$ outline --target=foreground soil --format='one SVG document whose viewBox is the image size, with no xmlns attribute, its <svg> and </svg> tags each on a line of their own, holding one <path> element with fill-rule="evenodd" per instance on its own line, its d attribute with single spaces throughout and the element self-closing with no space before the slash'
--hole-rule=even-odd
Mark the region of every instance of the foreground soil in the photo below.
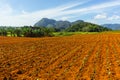
<svg viewBox="0 0 120 80">
<path fill-rule="evenodd" d="M 0 80 L 120 80 L 120 34 L 107 34 L 103 33 L 105 34 L 92 34 L 76 35 L 65 37 L 55 37 L 35 38 L 25 38 L 5 37 L 0 37 Z"/>
</svg>

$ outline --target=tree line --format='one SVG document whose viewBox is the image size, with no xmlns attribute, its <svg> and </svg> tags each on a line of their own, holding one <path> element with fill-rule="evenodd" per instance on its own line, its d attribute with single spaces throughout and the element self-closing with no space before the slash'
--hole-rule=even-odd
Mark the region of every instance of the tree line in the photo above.
<svg viewBox="0 0 120 80">
<path fill-rule="evenodd" d="M 62 32 L 60 31 L 64 32 L 62 31 L 67 32 L 100 32 L 113 30 L 105 27 L 103 27 L 101 26 L 96 24 L 85 22 L 77 22 L 79 23 L 75 23 L 68 27 L 64 29 L 62 28 L 57 28 L 50 26 L 52 27 L 35 27 L 31 26 L 17 27 L 7 27 L 1 26 L 0 29 L 0 36 L 7 36 L 22 37 L 37 37 L 50 36 L 54 36 L 53 33 L 54 32 Z"/>
<path fill-rule="evenodd" d="M 55 30 L 52 28 L 39 27 L 25 26 L 23 27 L 0 27 L 0 36 L 8 36 L 21 37 L 36 37 L 49 36 L 53 36 L 52 32 Z"/>
</svg>

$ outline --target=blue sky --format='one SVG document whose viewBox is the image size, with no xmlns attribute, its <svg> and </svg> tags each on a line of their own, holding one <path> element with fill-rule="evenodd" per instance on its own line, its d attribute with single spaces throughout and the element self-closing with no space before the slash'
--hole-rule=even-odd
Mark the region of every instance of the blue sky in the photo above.
<svg viewBox="0 0 120 80">
<path fill-rule="evenodd" d="M 95 23 L 97 24 L 114 23 L 120 23 L 120 0 L 0 0 L 0 25 L 3 26 L 20 26 L 29 25 L 33 25 L 38 21 L 43 18 L 47 18 L 59 20 L 68 20 L 72 22 L 72 21 L 79 20 L 83 20 L 89 22 Z"/>
</svg>

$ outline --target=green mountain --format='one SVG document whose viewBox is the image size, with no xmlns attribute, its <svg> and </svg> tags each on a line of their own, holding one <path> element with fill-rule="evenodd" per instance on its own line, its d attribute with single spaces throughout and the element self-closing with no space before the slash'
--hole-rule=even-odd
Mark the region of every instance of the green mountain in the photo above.
<svg viewBox="0 0 120 80">
<path fill-rule="evenodd" d="M 73 23 L 75 24 L 73 24 L 69 27 L 66 29 L 66 31 L 71 32 L 81 31 L 84 32 L 97 32 L 108 31 L 112 29 L 110 29 L 105 27 L 95 24 L 87 22 L 82 21 L 78 22 L 79 21 L 75 22 Z"/>
<path fill-rule="evenodd" d="M 44 27 L 55 26 L 56 22 L 56 20 L 45 18 L 42 19 L 33 25 L 36 27 L 40 27 L 40 26 Z"/>
<path fill-rule="evenodd" d="M 42 27 L 40 26 L 45 27 L 52 27 L 57 28 L 64 29 L 72 25 L 71 24 L 69 21 L 57 21 L 52 19 L 44 18 L 42 19 L 36 23 L 35 24 L 34 26 L 37 27 Z"/>
<path fill-rule="evenodd" d="M 44 18 L 42 19 L 36 23 L 35 23 L 34 27 L 51 27 L 56 29 L 56 31 L 60 31 L 63 30 L 71 32 L 79 31 L 90 32 L 98 32 L 110 30 L 110 29 L 99 25 L 87 22 L 85 22 L 82 20 L 78 20 L 73 22 L 65 21 L 57 21 L 53 19 Z"/>
</svg>

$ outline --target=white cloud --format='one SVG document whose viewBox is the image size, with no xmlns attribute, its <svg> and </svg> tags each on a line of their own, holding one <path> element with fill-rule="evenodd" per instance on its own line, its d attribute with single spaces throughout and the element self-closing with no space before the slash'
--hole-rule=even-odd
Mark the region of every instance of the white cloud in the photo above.
<svg viewBox="0 0 120 80">
<path fill-rule="evenodd" d="M 106 19 L 107 18 L 107 14 L 105 13 L 101 13 L 103 14 L 98 14 L 93 18 L 96 19 Z"/>
<path fill-rule="evenodd" d="M 6 4 L 2 5 L 0 5 L 0 15 L 11 15 L 13 11 L 13 10 L 10 5 Z"/>
<path fill-rule="evenodd" d="M 97 20 L 101 19 L 102 21 L 102 19 L 107 20 L 120 20 L 120 16 L 119 15 L 115 15 L 109 16 L 105 13 L 101 13 L 103 14 L 98 14 L 95 16 L 94 17 L 95 20 Z"/>
<path fill-rule="evenodd" d="M 12 14 L 14 13 L 14 11 L 11 6 L 7 4 L 6 6 L 0 6 L 0 12 L 1 10 L 0 17 L 0 25 L 4 25 L 19 26 L 28 25 L 32 25 L 42 18 L 45 17 L 50 18 L 54 18 L 59 17 L 59 19 L 66 20 L 70 18 L 75 18 L 69 15 L 72 15 L 70 14 L 77 16 L 79 16 L 86 13 L 92 13 L 100 11 L 103 9 L 106 10 L 104 9 L 110 8 L 114 6 L 119 6 L 120 4 L 120 0 L 113 1 L 104 3 L 91 6 L 83 7 L 85 8 L 75 9 L 71 9 L 77 6 L 81 6 L 79 5 L 84 4 L 90 0 L 87 1 L 79 2 L 71 3 L 56 7 L 57 8 L 52 8 L 44 10 L 40 10 L 35 12 L 29 13 L 31 12 L 27 12 L 23 10 L 23 11 L 20 12 L 23 14 L 16 15 Z M 99 14 L 94 18 L 98 19 L 103 18 L 101 19 L 106 18 L 107 18 L 107 15 L 105 14 Z M 114 19 L 117 18 L 115 19 L 119 18 L 117 16 L 113 16 L 113 17 L 110 18 L 112 19 Z M 67 16 L 68 15 L 70 16 Z M 114 17 L 116 18 L 113 18 Z"/>
<path fill-rule="evenodd" d="M 116 0 L 116 1 L 107 2 L 105 3 L 99 4 L 92 6 L 79 9 L 68 10 L 61 13 L 62 14 L 69 14 L 82 13 L 80 12 L 86 13 L 99 12 L 99 10 L 105 9 L 104 10 L 106 9 L 104 8 L 111 8 L 109 7 L 119 6 L 120 4 L 120 0 Z"/>
<path fill-rule="evenodd" d="M 70 16 L 66 15 L 68 16 L 60 16 L 62 17 L 56 20 L 64 20 L 62 21 L 68 20 L 68 21 L 73 18 L 78 17 L 76 16 Z"/>
<path fill-rule="evenodd" d="M 23 13 L 21 14 L 27 14 L 29 13 L 24 10 L 20 11 Z"/>
<path fill-rule="evenodd" d="M 61 14 L 59 13 L 68 9 L 72 8 L 85 3 L 87 1 L 82 1 L 84 2 L 75 2 L 71 3 L 56 7 L 57 8 L 54 8 L 43 10 L 38 11 L 30 13 L 23 10 L 20 12 L 23 14 L 16 15 L 12 14 L 13 12 L 13 10 L 10 5 L 5 6 L 1 7 L 0 5 L 0 11 L 4 11 L 3 12 L 4 15 L 1 15 L 0 13 L 0 25 L 7 26 L 5 25 L 16 26 L 31 25 L 32 25 L 42 18 L 45 17 L 49 18 L 53 18 L 57 16 L 56 15 L 58 16 L 58 14 Z"/>
<path fill-rule="evenodd" d="M 93 18 L 95 19 L 88 20 L 91 22 L 99 24 L 112 23 L 119 23 L 120 21 L 120 15 L 114 15 L 114 14 L 110 16 L 111 15 L 107 15 L 105 12 L 104 14 L 98 14 Z M 94 22 L 94 21 L 95 21 L 96 22 Z"/>
<path fill-rule="evenodd" d="M 70 18 L 66 16 L 63 17 L 59 20 L 64 20 L 62 21 L 67 20 Z"/>
<path fill-rule="evenodd" d="M 110 17 L 109 16 L 108 20 L 120 20 L 120 16 L 118 15 L 114 15 Z"/>
</svg>

